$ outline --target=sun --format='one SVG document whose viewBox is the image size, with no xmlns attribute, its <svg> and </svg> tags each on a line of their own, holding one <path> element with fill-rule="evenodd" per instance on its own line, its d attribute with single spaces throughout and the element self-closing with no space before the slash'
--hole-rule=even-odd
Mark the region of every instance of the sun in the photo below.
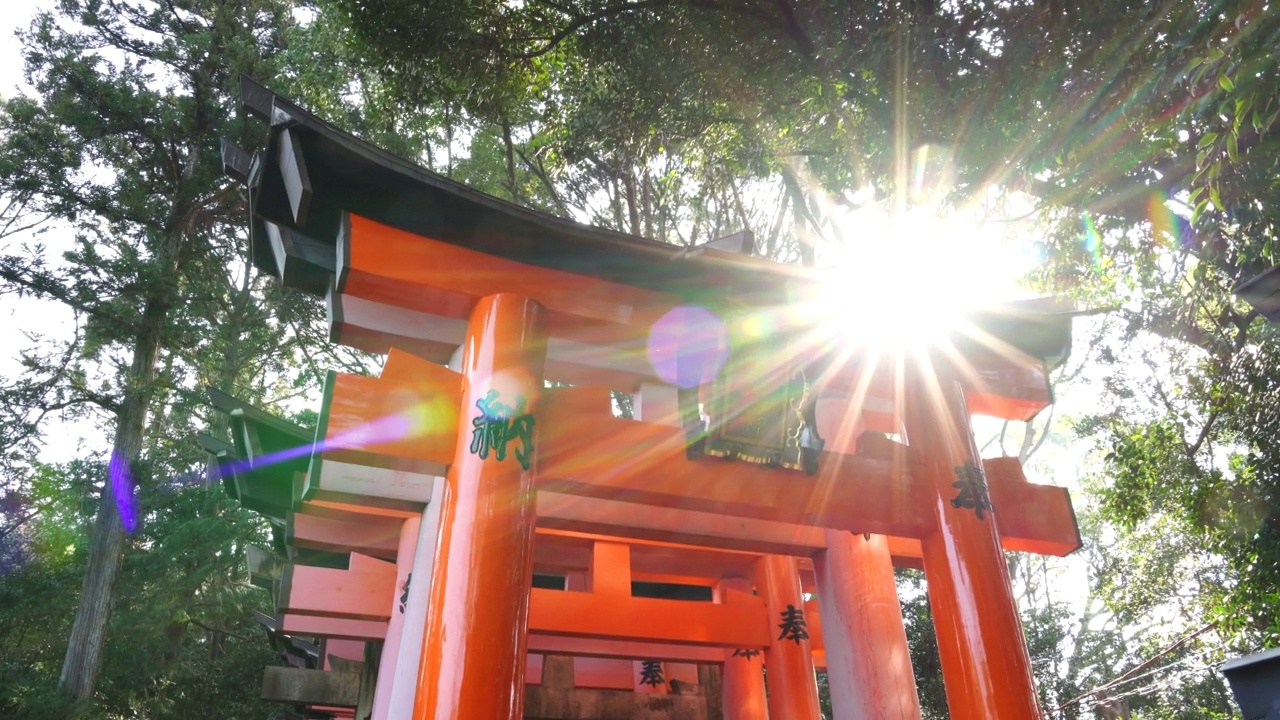
<svg viewBox="0 0 1280 720">
<path fill-rule="evenodd" d="M 962 331 L 966 313 L 1027 297 L 1019 282 L 1034 267 L 1035 257 L 1009 235 L 1006 224 L 939 216 L 934 212 L 912 211 L 893 219 L 877 209 L 834 216 L 844 244 L 823 254 L 820 271 L 824 279 L 806 304 L 808 311 L 821 317 L 828 330 L 850 345 L 885 351 L 922 350 Z"/>
</svg>

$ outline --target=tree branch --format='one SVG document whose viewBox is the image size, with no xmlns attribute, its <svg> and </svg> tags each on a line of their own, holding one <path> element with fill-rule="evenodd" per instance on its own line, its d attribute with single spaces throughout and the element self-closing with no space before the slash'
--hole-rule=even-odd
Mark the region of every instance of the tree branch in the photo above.
<svg viewBox="0 0 1280 720">
<path fill-rule="evenodd" d="M 549 193 L 561 216 L 567 218 L 572 217 L 571 213 L 540 162 L 534 163 L 522 148 L 515 148 L 515 152 L 526 166 L 534 175 Z"/>
<path fill-rule="evenodd" d="M 559 44 L 582 28 L 601 20 L 648 7 L 668 6 L 673 4 L 673 0 L 640 0 L 636 2 L 627 2 L 616 4 L 586 15 L 579 16 L 553 35 L 542 47 L 520 55 L 524 59 L 531 59 L 542 56 L 555 49 Z"/>
<path fill-rule="evenodd" d="M 189 622 L 211 633 L 219 633 L 241 640 L 247 640 L 246 637 L 231 631 L 221 628 L 217 628 L 206 624 L 198 620 L 191 618 Z"/>
</svg>

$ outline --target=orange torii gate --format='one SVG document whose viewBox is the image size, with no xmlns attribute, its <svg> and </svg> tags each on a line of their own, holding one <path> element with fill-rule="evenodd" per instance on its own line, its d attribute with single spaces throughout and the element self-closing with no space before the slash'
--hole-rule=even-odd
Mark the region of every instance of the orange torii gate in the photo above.
<svg viewBox="0 0 1280 720">
<path fill-rule="evenodd" d="M 980 460 L 969 429 L 971 412 L 1026 420 L 1049 403 L 1045 364 L 1062 360 L 1069 343 L 1070 318 L 1021 308 L 968 317 L 975 332 L 953 338 L 945 353 L 888 356 L 843 343 L 834 346 L 824 318 L 789 311 L 812 306 L 813 273 L 709 247 L 690 250 L 587 227 L 509 205 L 426 172 L 341 132 L 248 81 L 242 86 L 246 107 L 272 124 L 267 151 L 258 157 L 225 146 L 226 167 L 252 188 L 254 262 L 288 284 L 325 297 L 335 341 L 389 355 L 379 378 L 332 374 L 301 499 L 311 507 L 412 518 L 431 497 L 435 537 L 402 530 L 399 557 L 433 542 L 424 613 L 412 718 L 521 718 L 529 647 L 578 656 L 626 656 L 618 644 L 644 644 L 644 652 L 723 662 L 726 717 L 818 718 L 813 645 L 820 638 L 837 717 L 920 717 L 892 571 L 895 559 L 926 571 L 952 717 L 1022 720 L 1041 716 L 1002 550 L 1066 554 L 1080 545 L 1067 492 L 1026 482 L 1016 459 Z M 717 555 L 713 604 L 673 620 L 671 601 L 631 596 L 631 557 L 645 542 L 671 548 L 669 563 L 705 548 L 751 556 L 749 572 Z M 591 591 L 566 592 L 531 588 L 537 546 L 587 536 L 594 554 Z M 354 556 L 347 571 L 382 577 L 368 602 L 385 604 L 400 575 Z M 304 617 L 325 614 L 324 593 L 297 593 L 290 609 Z M 821 624 L 806 604 L 801 565 L 810 561 Z M 635 419 L 617 418 L 611 391 L 633 396 Z M 768 668 L 766 706 L 757 650 Z M 408 708 L 390 707 L 387 717 L 409 717 Z"/>
</svg>

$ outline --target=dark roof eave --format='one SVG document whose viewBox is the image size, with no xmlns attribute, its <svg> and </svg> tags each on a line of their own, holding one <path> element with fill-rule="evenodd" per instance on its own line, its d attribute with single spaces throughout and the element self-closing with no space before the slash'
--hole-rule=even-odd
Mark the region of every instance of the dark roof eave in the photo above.
<svg viewBox="0 0 1280 720">
<path fill-rule="evenodd" d="M 1280 266 L 1276 266 L 1238 284 L 1234 290 L 1235 294 L 1272 322 L 1280 322 Z"/>
<path fill-rule="evenodd" d="M 280 198 L 278 169 L 254 174 L 254 199 L 266 199 L 255 209 L 260 219 L 287 226 L 321 246 L 336 243 L 340 213 L 357 211 L 350 196 L 339 191 L 374 186 L 394 189 L 379 207 L 386 213 L 365 212 L 370 219 L 445 242 L 533 264 L 562 268 L 567 259 L 575 265 L 569 271 L 674 294 L 719 310 L 788 303 L 808 284 L 822 282 L 823 273 L 808 268 L 780 264 L 703 247 L 684 248 L 629 234 L 593 227 L 511 203 L 458 183 L 335 128 L 308 111 L 247 78 L 241 78 L 242 99 L 251 113 L 269 120 L 272 128 L 265 165 L 274 168 L 282 132 L 299 129 L 311 134 L 302 145 L 305 162 L 313 165 L 316 197 L 322 202 L 311 201 L 311 214 L 329 211 L 328 226 L 304 219 L 297 223 Z M 1033 303 L 1014 303 L 1004 308 L 980 313 L 980 324 L 1052 367 L 1063 360 L 1070 347 L 1070 320 L 1060 313 Z M 444 232 L 422 232 L 429 211 L 409 212 L 405 209 L 427 207 L 452 216 L 437 223 Z M 1017 338 L 1031 328 L 1037 330 L 1034 342 L 1018 343 Z M 333 272 L 301 256 L 294 258 L 324 274 Z"/>
<path fill-rule="evenodd" d="M 397 210 L 386 215 L 362 213 L 374 220 L 420 234 L 422 229 L 404 221 L 406 206 L 421 205 L 445 207 L 466 226 L 483 226 L 497 240 L 453 233 L 430 234 L 435 239 L 466 247 L 488 242 L 482 251 L 500 253 L 522 243 L 517 260 L 555 267 L 556 259 L 571 253 L 579 262 L 578 272 L 593 273 L 612 281 L 728 305 L 755 305 L 784 300 L 790 283 L 811 281 L 815 274 L 809 269 L 696 248 L 691 250 L 642 237 L 596 227 L 516 205 L 451 180 L 338 129 L 303 108 L 242 77 L 242 97 L 252 113 L 263 117 L 267 101 L 271 104 L 272 131 L 266 158 L 278 156 L 281 132 L 298 128 L 311 134 L 304 146 L 305 162 L 318 168 L 328 163 L 362 176 L 340 181 L 397 188 L 393 198 L 386 198 L 386 207 Z M 317 228 L 305 218 L 299 223 L 268 201 L 257 208 L 260 217 L 330 243 L 332 227 Z M 317 196 L 326 191 L 324 184 L 336 179 L 312 176 Z M 278 181 L 278 170 L 257 176 L 258 183 L 267 184 Z M 705 278 L 704 282 L 685 282 L 692 277 Z M 547 263 L 538 262 L 541 254 L 547 253 Z"/>
</svg>

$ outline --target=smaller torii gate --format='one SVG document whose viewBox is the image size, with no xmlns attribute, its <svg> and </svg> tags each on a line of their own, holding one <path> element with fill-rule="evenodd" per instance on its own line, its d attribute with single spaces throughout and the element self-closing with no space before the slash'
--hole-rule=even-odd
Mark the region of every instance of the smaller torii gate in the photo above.
<svg viewBox="0 0 1280 720">
<path fill-rule="evenodd" d="M 229 171 L 249 182 L 254 211 L 254 262 L 294 287 L 325 295 L 334 341 L 389 354 L 379 377 L 330 374 L 314 444 L 247 408 L 230 408 L 239 436 L 229 481 L 247 507 L 256 502 L 282 526 L 286 548 L 327 554 L 324 564 L 287 564 L 263 581 L 276 589 L 278 634 L 383 642 L 377 654 L 363 648 L 373 718 L 563 718 L 567 655 L 576 677 L 604 677 L 601 662 L 641 663 L 626 705 L 665 681 L 662 660 L 702 689 L 702 716 L 787 719 L 818 718 L 814 663 L 827 667 L 837 718 L 920 717 L 893 574 L 894 560 L 926 571 L 952 717 L 1014 720 L 1041 717 L 1003 550 L 1066 554 L 1080 545 L 1066 490 L 1027 483 L 1016 459 L 980 460 L 971 438 L 970 413 L 1026 420 L 1049 403 L 1045 364 L 1060 361 L 1069 346 L 1070 319 L 1024 307 L 970 316 L 970 329 L 933 354 L 889 355 L 833 340 L 822 317 L 800 312 L 816 279 L 806 271 L 705 247 L 690 251 L 591 228 L 508 205 L 404 163 L 325 124 L 288 101 L 246 82 L 245 105 L 272 124 L 265 155 L 224 148 Z M 713 675 L 678 669 L 681 662 L 723 668 L 718 704 L 707 698 Z M 616 391 L 632 396 L 634 418 L 615 413 Z M 531 666 L 553 681 L 527 693 Z M 684 587 L 703 588 L 698 599 L 676 599 Z"/>
</svg>

